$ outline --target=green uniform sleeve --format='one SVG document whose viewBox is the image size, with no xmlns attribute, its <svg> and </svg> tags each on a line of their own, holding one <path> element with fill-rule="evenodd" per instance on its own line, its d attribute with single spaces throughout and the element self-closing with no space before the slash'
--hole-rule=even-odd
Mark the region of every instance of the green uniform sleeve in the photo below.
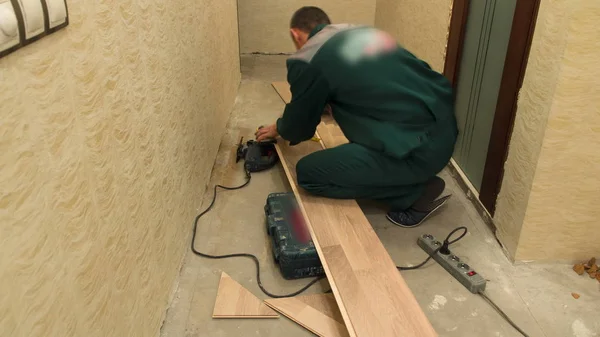
<svg viewBox="0 0 600 337">
<path fill-rule="evenodd" d="M 329 86 L 325 77 L 321 74 L 319 70 L 304 61 L 294 60 L 288 60 L 287 64 L 288 70 L 288 82 L 290 83 L 292 96 L 291 102 L 287 104 L 282 117 L 277 120 L 277 130 L 282 138 L 289 141 L 293 145 L 312 138 L 319 123 L 329 95 Z"/>
</svg>

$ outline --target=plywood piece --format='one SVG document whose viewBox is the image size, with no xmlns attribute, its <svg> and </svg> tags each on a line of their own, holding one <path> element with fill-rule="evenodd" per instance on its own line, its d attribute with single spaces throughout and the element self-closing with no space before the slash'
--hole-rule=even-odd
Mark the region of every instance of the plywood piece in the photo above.
<svg viewBox="0 0 600 337">
<path fill-rule="evenodd" d="M 234 280 L 230 276 L 223 272 L 221 276 L 212 318 L 278 318 L 279 316 L 276 312 L 271 309 L 249 291 Z"/>
<path fill-rule="evenodd" d="M 297 162 L 304 156 L 327 147 L 339 145 L 335 143 L 340 138 L 328 137 L 336 131 L 332 128 L 329 133 L 319 134 L 323 143 L 305 142 L 290 147 L 284 140 L 279 140 L 276 148 L 291 186 L 299 202 L 300 209 L 304 217 L 333 291 L 334 296 L 350 336 L 357 337 L 378 336 L 376 337 L 407 336 L 431 337 L 437 335 L 412 293 L 396 268 L 396 266 L 355 200 L 338 200 L 322 198 L 310 195 L 297 187 L 295 166 Z M 281 84 L 274 84 L 275 89 L 285 87 Z M 284 90 L 281 97 L 286 97 Z"/>
<path fill-rule="evenodd" d="M 322 294 L 324 295 L 316 295 L 277 299 L 269 299 L 265 301 L 268 305 L 279 312 L 318 336 L 325 337 L 345 337 L 349 336 L 348 332 L 342 321 L 338 320 L 334 318 L 337 307 L 334 297 L 330 295 Z M 337 310 L 338 315 L 340 310 Z"/>
</svg>

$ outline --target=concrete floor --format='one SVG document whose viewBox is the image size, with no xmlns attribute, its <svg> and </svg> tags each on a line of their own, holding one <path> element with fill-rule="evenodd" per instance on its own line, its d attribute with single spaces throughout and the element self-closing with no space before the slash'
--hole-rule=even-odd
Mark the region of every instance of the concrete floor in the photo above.
<svg viewBox="0 0 600 337">
<path fill-rule="evenodd" d="M 600 284 L 596 281 L 576 275 L 569 265 L 514 265 L 508 260 L 491 232 L 448 172 L 442 172 L 441 176 L 447 181 L 447 192 L 455 195 L 444 210 L 417 229 L 404 229 L 390 224 L 385 218 L 384 211 L 373 206 L 363 205 L 363 209 L 394 260 L 400 265 L 419 264 L 426 256 L 416 244 L 417 237 L 427 232 L 441 239 L 457 226 L 467 226 L 470 232 L 463 240 L 452 246 L 452 250 L 489 280 L 487 287 L 487 294 L 531 336 L 582 337 L 600 336 Z M 257 287 L 254 263 L 247 259 L 210 260 L 188 254 L 182 268 L 177 290 L 161 331 L 161 337 L 312 336 L 309 332 L 283 317 L 276 320 L 212 320 L 211 315 L 221 272 L 224 271 L 260 298 L 266 298 Z M 290 190 L 282 168 L 254 175 L 250 186 L 238 191 L 220 191 L 214 209 L 200 221 L 196 248 L 211 254 L 223 254 L 235 252 L 247 252 L 255 254 L 260 258 L 263 283 L 272 292 L 289 293 L 303 286 L 308 280 L 288 281 L 283 279 L 273 261 L 265 232 L 263 205 L 269 193 Z M 439 335 L 460 337 L 477 336 L 521 336 L 483 300 L 469 292 L 436 263 L 431 262 L 420 270 L 402 272 L 403 276 Z M 285 80 L 285 56 L 243 56 L 242 61 L 243 79 L 235 107 L 214 168 L 211 185 L 218 183 L 232 186 L 243 182 L 242 163 L 235 164 L 235 147 L 242 135 L 249 140 L 258 125 L 272 123 L 282 111 L 284 104 L 270 86 L 270 81 Z M 319 293 L 330 288 L 324 280 L 306 293 Z M 210 203 L 213 189 L 207 189 L 201 210 Z M 582 295 L 578 301 L 571 296 L 572 291 Z"/>
</svg>

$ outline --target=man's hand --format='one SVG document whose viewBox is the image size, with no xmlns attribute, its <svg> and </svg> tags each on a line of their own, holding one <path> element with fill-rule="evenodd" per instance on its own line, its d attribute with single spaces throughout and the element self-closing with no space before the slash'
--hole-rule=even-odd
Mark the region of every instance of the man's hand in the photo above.
<svg viewBox="0 0 600 337">
<path fill-rule="evenodd" d="M 278 125 L 274 124 L 272 125 L 266 126 L 259 129 L 257 131 L 255 134 L 257 141 L 261 141 L 265 140 L 274 139 L 278 137 L 279 135 L 277 130 L 277 126 Z"/>
</svg>

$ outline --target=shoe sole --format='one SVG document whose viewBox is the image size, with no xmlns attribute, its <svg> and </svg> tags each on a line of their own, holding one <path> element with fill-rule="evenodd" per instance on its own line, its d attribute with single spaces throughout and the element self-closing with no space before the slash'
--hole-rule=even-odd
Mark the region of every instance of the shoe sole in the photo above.
<svg viewBox="0 0 600 337">
<path fill-rule="evenodd" d="M 409 226 L 397 222 L 392 219 L 387 215 L 386 216 L 387 219 L 394 224 L 400 227 L 405 228 L 414 228 L 419 226 L 424 222 L 433 214 L 443 206 L 445 205 L 452 195 L 447 195 L 435 201 L 436 205 L 436 206 L 432 208 L 429 212 L 421 221 L 414 225 Z"/>
</svg>

